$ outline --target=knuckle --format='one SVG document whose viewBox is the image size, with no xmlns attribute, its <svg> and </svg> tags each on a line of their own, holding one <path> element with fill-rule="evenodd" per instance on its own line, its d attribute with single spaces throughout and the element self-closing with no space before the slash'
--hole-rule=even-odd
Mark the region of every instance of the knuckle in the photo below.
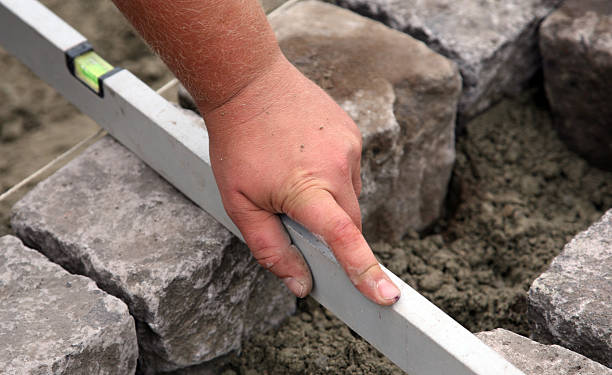
<svg viewBox="0 0 612 375">
<path fill-rule="evenodd" d="M 331 222 L 328 227 L 329 229 L 327 239 L 328 237 L 328 244 L 333 248 L 334 248 L 340 245 L 346 246 L 359 241 L 361 237 L 361 233 L 357 229 L 355 225 L 351 219 L 347 217 L 342 217 Z"/>
<path fill-rule="evenodd" d="M 234 193 L 221 192 L 222 200 L 223 205 L 228 216 L 234 220 L 241 219 L 244 214 L 244 208 L 239 202 Z"/>
<path fill-rule="evenodd" d="M 350 137 L 346 141 L 346 147 L 344 153 L 347 164 L 355 163 L 359 165 L 360 163 L 362 152 L 362 141 L 361 136 L 357 137 Z"/>
<path fill-rule="evenodd" d="M 353 149 L 357 151 L 360 155 L 363 145 L 363 141 L 361 133 L 358 133 L 358 134 L 354 142 L 355 142 Z"/>
<path fill-rule="evenodd" d="M 351 168 L 350 165 L 347 160 L 343 159 L 337 163 L 336 168 L 336 174 L 337 172 L 339 176 L 341 176 L 343 180 L 345 180 L 350 177 L 351 172 Z"/>
<path fill-rule="evenodd" d="M 321 189 L 325 189 L 323 181 L 312 172 L 302 172 L 290 179 L 286 186 L 279 190 L 283 192 L 281 199 L 277 199 L 280 203 L 276 209 L 280 212 L 288 213 L 290 216 L 305 202 L 309 201 L 314 194 Z"/>
<path fill-rule="evenodd" d="M 378 263 L 374 263 L 370 265 L 368 265 L 361 270 L 355 272 L 354 274 L 350 275 L 350 279 L 353 284 L 353 285 L 358 286 L 364 282 L 367 278 L 369 273 L 376 269 L 379 266 Z"/>
<path fill-rule="evenodd" d="M 224 205 L 226 212 L 230 218 L 234 221 L 241 221 L 243 210 L 229 202 L 224 201 Z"/>
<path fill-rule="evenodd" d="M 273 267 L 278 264 L 282 257 L 278 253 L 275 248 L 269 247 L 264 247 L 257 249 L 251 249 L 252 254 L 258 263 L 262 266 L 267 269 L 271 269 Z"/>
<path fill-rule="evenodd" d="M 362 189 L 362 183 L 361 179 L 357 179 L 354 184 L 354 188 L 356 196 L 359 197 L 361 193 Z"/>
</svg>

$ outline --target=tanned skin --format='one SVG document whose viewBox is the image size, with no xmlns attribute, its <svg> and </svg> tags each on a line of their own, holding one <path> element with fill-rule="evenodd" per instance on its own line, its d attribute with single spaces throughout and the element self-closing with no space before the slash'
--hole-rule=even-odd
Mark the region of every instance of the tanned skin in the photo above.
<svg viewBox="0 0 612 375">
<path fill-rule="evenodd" d="M 330 97 L 289 63 L 281 52 L 272 30 L 257 0 L 112 0 L 191 93 L 204 117 L 210 137 L 210 149 L 212 166 L 226 211 L 240 230 L 257 261 L 284 281 L 288 288 L 299 297 L 305 297 L 312 290 L 312 280 L 309 269 L 299 251 L 293 246 L 277 215 L 283 212 L 323 239 L 330 247 L 355 286 L 367 297 L 379 305 L 391 305 L 400 298 L 400 292 L 381 268 L 361 233 L 361 219 L 358 201 L 361 185 L 360 175 L 361 135 L 353 121 Z"/>
</svg>

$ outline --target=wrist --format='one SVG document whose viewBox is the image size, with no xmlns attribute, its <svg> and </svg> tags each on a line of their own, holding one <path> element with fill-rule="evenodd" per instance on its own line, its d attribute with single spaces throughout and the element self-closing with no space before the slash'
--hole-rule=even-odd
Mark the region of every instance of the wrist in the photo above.
<svg viewBox="0 0 612 375">
<path fill-rule="evenodd" d="M 203 115 L 209 132 L 228 131 L 264 113 L 283 97 L 295 95 L 297 84 L 296 80 L 306 80 L 288 60 L 280 52 L 279 55 L 266 66 L 261 69 L 240 87 L 223 101 L 211 106 L 210 103 L 197 103 L 198 107 Z"/>
</svg>

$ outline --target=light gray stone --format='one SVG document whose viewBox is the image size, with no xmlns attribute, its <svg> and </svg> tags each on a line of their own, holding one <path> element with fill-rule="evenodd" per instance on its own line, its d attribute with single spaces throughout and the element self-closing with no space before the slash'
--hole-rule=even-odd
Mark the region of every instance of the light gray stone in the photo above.
<svg viewBox="0 0 612 375">
<path fill-rule="evenodd" d="M 265 13 L 269 13 L 284 3 L 288 1 L 289 0 L 259 0 L 265 12 Z"/>
<path fill-rule="evenodd" d="M 308 1 L 297 4 L 270 19 L 282 49 L 289 60 L 308 77 L 325 89 L 355 121 L 363 135 L 363 149 L 361 174 L 363 185 L 360 201 L 365 236 L 369 239 L 399 240 L 409 229 L 422 230 L 440 217 L 455 156 L 454 141 L 454 126 L 457 102 L 460 91 L 460 78 L 455 65 L 414 39 L 381 24 L 335 6 L 314 1 Z"/>
<path fill-rule="evenodd" d="M 535 280 L 529 291 L 528 302 L 528 314 L 534 339 L 544 343 L 556 343 L 582 354 L 607 366 L 612 368 L 612 208 L 600 220 L 585 231 L 579 234 L 565 246 L 562 253 L 554 259 L 548 270 Z"/>
<path fill-rule="evenodd" d="M 14 206 L 12 224 L 15 231 L 26 243 L 41 249 L 49 258 L 73 272 L 86 275 L 95 280 L 101 288 L 126 302 L 135 318 L 140 348 L 139 364 L 145 373 L 173 370 L 201 363 L 240 348 L 243 337 L 277 325 L 295 309 L 295 299 L 278 280 L 255 262 L 246 246 L 207 214 L 178 192 L 124 147 L 107 137 L 94 145 L 51 177 L 40 184 Z"/>
<path fill-rule="evenodd" d="M 421 42 L 376 22 L 336 6 L 315 1 L 304 1 L 270 18 L 281 48 L 289 60 L 303 73 L 320 86 L 350 115 L 360 129 L 363 139 L 361 174 L 363 187 L 359 201 L 361 209 L 364 235 L 370 240 L 398 240 L 409 230 L 422 230 L 434 222 L 441 214 L 455 155 L 454 140 L 454 127 L 457 102 L 461 84 L 455 64 L 429 49 Z M 196 108 L 185 89 L 179 91 L 179 101 L 184 108 Z"/>
<path fill-rule="evenodd" d="M 481 332 L 475 335 L 527 375 L 612 375 L 612 370 L 577 353 L 556 345 L 544 345 L 503 329 L 497 329 L 487 332 Z"/>
<path fill-rule="evenodd" d="M 0 238 L 0 371 L 4 374 L 109 374 L 131 374 L 135 372 L 138 353 L 134 321 L 124 303 L 100 290 L 93 281 L 85 277 L 71 274 L 36 251 L 25 247 L 17 237 L 5 236 Z"/>
<path fill-rule="evenodd" d="M 460 77 L 455 64 L 426 47 L 423 43 L 376 22 L 336 6 L 315 1 L 305 1 L 293 6 L 270 20 L 282 50 L 289 60 L 309 78 L 321 86 L 354 120 L 363 135 L 362 176 L 363 187 L 360 201 L 365 236 L 372 240 L 380 239 L 399 240 L 409 229 L 422 230 L 440 217 L 455 156 L 454 139 L 454 127 L 457 101 L 460 93 Z"/>
<path fill-rule="evenodd" d="M 566 0 L 561 7 L 547 18 L 542 25 L 540 33 L 540 47 L 543 59 L 546 92 L 554 117 L 554 122 L 561 136 L 571 148 L 599 167 L 612 170 L 612 106 L 609 101 L 612 96 L 612 0 Z"/>
<path fill-rule="evenodd" d="M 479 0 L 429 0 L 425 1 L 389 0 L 334 0 L 338 4 L 383 22 L 392 27 L 407 33 L 424 42 L 431 48 L 456 62 L 460 68 L 463 78 L 463 92 L 459 107 L 460 124 L 464 122 L 487 108 L 506 94 L 515 95 L 527 84 L 540 67 L 540 59 L 537 49 L 537 40 L 536 31 L 541 20 L 552 11 L 561 0 Z"/>
</svg>

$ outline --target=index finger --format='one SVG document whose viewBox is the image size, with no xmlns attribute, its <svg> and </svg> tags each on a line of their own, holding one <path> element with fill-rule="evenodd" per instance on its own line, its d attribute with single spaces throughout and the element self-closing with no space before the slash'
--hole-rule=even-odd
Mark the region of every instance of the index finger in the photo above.
<svg viewBox="0 0 612 375">
<path fill-rule="evenodd" d="M 301 224 L 315 235 L 323 239 L 333 252 L 336 258 L 358 290 L 368 298 L 379 305 L 390 305 L 396 302 L 400 296 L 400 291 L 383 271 L 362 234 L 351 218 L 342 208 L 328 191 L 319 189 L 303 193 L 305 194 L 287 213 L 290 217 Z"/>
</svg>

